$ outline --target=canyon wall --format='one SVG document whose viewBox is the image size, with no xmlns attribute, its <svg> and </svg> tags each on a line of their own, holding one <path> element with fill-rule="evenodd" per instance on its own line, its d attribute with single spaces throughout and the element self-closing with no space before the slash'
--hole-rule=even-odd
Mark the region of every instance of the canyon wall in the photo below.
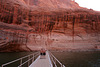
<svg viewBox="0 0 100 67">
<path fill-rule="evenodd" d="M 100 33 L 100 28 L 99 30 L 100 24 L 100 12 L 97 12 L 93 10 L 83 8 L 73 1 L 69 0 L 63 0 L 61 3 L 61 0 L 46 0 L 46 2 L 43 0 L 22 0 L 0 0 L 0 21 L 1 23 L 0 30 L 5 30 L 11 32 L 13 31 L 13 34 L 17 34 L 17 33 L 26 34 L 24 38 L 21 38 L 22 39 L 21 41 L 23 42 L 17 42 L 17 44 L 22 48 L 26 49 L 27 51 L 30 50 L 37 50 L 42 48 L 64 50 L 77 50 L 75 49 L 81 50 L 96 49 L 100 49 L 100 45 L 99 47 L 100 41 L 100 37 L 99 39 Z M 7 46 L 3 47 L 3 48 L 1 47 L 0 49 L 4 50 L 4 48 L 7 48 Z M 8 39 L 12 36 L 7 35 L 5 38 L 8 37 Z M 20 40 L 20 36 L 18 37 L 14 39 Z M 27 40 L 27 41 L 25 44 L 24 41 Z M 12 46 L 12 42 L 11 40 L 11 44 Z M 21 45 L 18 44 L 23 44 Z M 9 45 L 8 47 L 10 48 Z M 15 47 L 10 47 L 13 48 Z M 18 34 L 19 35 L 21 34 Z M 12 41 L 12 38 L 11 39 Z"/>
</svg>

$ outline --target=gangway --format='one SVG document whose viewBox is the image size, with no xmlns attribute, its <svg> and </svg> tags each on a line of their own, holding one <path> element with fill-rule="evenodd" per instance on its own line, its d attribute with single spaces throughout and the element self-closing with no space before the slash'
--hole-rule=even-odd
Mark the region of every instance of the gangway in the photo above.
<svg viewBox="0 0 100 67">
<path fill-rule="evenodd" d="M 17 66 L 16 67 L 66 67 L 50 51 L 46 51 L 46 55 L 45 56 L 42 56 L 40 55 L 40 52 L 37 52 L 4 64 L 2 65 L 2 67 L 7 67 L 9 65 L 19 61 L 21 63 Z M 23 59 L 28 58 L 26 61 Z M 14 67 L 15 67 L 15 66 Z"/>
</svg>

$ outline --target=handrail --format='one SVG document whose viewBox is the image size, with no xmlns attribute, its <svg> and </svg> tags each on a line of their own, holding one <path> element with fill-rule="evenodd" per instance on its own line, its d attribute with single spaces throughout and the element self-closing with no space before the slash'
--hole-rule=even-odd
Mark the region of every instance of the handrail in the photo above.
<svg viewBox="0 0 100 67">
<path fill-rule="evenodd" d="M 2 67 L 6 66 L 15 62 L 20 61 L 20 65 L 18 66 L 22 65 L 21 66 L 23 65 L 22 60 L 31 56 L 33 57 L 27 60 L 28 61 L 33 58 L 34 60 L 34 56 L 35 57 L 39 55 L 39 52 L 35 52 L 35 53 L 22 57 L 13 61 L 3 64 Z"/>
<path fill-rule="evenodd" d="M 57 64 L 56 63 L 58 62 L 60 64 L 61 67 L 65 67 L 65 65 L 62 64 L 49 50 L 50 58 L 51 59 L 53 65 L 54 64 L 55 67 L 57 67 Z M 58 61 L 56 62 L 56 61 Z"/>
<path fill-rule="evenodd" d="M 35 57 L 39 55 L 37 53 L 35 56 L 29 59 L 23 63 L 18 66 L 19 67 L 20 67 L 26 63 L 31 60 Z"/>
<path fill-rule="evenodd" d="M 40 53 L 39 52 L 35 52 L 35 53 L 25 56 L 10 62 L 3 64 L 2 67 L 6 66 L 15 62 L 19 61 L 21 63 L 17 66 L 20 67 L 21 67 L 25 64 L 28 63 L 28 67 L 29 67 L 30 63 L 31 60 L 31 63 L 36 60 L 34 58 L 38 56 Z M 54 65 L 54 67 L 58 67 L 57 62 L 61 67 L 65 67 L 53 54 L 49 51 L 48 50 L 50 58 L 52 62 L 52 65 Z M 29 58 L 27 60 L 23 62 L 23 58 L 24 60 L 25 58 Z"/>
</svg>

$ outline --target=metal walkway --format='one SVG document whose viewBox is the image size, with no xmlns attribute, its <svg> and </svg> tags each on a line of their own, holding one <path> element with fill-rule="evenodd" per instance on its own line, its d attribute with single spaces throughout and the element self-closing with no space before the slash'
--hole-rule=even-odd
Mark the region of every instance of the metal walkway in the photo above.
<svg viewBox="0 0 100 67">
<path fill-rule="evenodd" d="M 37 52 L 26 56 L 15 60 L 4 64 L 3 63 L 1 67 L 6 67 L 10 65 L 11 64 L 18 62 L 19 62 L 21 63 L 17 65 L 19 66 L 13 66 L 16 67 L 66 67 L 53 55 L 50 51 L 46 51 L 46 55 L 45 56 L 41 56 L 40 53 L 41 52 Z M 23 60 L 28 59 L 25 61 Z"/>
<path fill-rule="evenodd" d="M 40 56 L 28 67 L 53 67 L 53 66 L 50 59 L 48 52 L 46 52 L 46 56 Z"/>
</svg>

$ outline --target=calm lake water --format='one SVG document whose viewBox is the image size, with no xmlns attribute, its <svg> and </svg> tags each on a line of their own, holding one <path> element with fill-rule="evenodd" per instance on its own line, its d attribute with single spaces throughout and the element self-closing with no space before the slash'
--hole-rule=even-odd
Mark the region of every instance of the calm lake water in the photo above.
<svg viewBox="0 0 100 67">
<path fill-rule="evenodd" d="M 34 53 L 35 52 L 12 52 L 10 53 L 0 53 L 0 67 L 1 67 L 2 64 L 15 60 L 24 56 Z M 4 67 L 17 67 L 18 66 L 20 61 L 18 61 L 18 62 L 13 64 L 12 66 L 11 64 L 9 65 Z"/>
<path fill-rule="evenodd" d="M 87 52 L 53 52 L 53 53 L 56 57 L 58 59 L 67 67 L 100 67 L 100 51 L 91 51 Z"/>
<path fill-rule="evenodd" d="M 56 57 L 58 59 L 67 67 L 100 67 L 100 51 L 91 51 L 89 52 L 52 52 Z M 3 64 L 8 62 L 9 61 L 15 60 L 16 59 L 27 55 L 32 53 L 34 52 L 14 52 L 12 53 L 0 53 L 0 66 Z M 9 66 L 12 67 L 17 67 L 15 66 Z"/>
</svg>

